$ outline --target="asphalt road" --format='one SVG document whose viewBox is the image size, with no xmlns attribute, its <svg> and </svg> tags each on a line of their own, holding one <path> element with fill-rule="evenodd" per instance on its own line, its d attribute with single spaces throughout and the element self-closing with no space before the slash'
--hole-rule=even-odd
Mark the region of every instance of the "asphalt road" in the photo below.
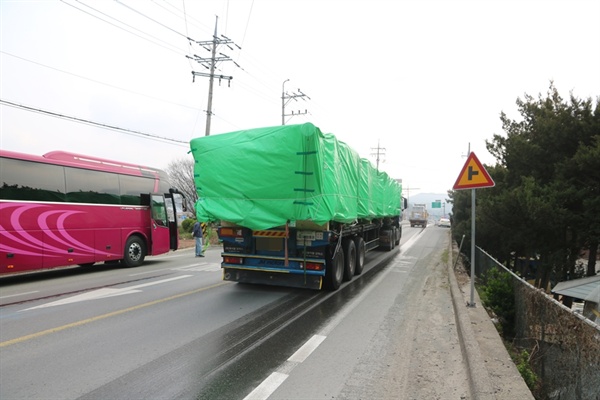
<svg viewBox="0 0 600 400">
<path fill-rule="evenodd" d="M 312 398 L 401 398 L 397 394 L 434 395 L 440 391 L 454 396 L 438 398 L 468 398 L 465 369 L 456 337 L 451 304 L 445 296 L 444 278 L 439 272 L 440 259 L 447 248 L 448 230 L 431 226 L 426 229 L 405 227 L 400 251 L 369 253 L 364 273 L 335 292 L 315 291 L 230 283 L 221 280 L 219 248 L 208 249 L 206 258 L 195 258 L 191 249 L 151 258 L 141 267 L 130 269 L 101 266 L 90 269 L 71 269 L 0 280 L 0 399 L 172 399 Z M 436 331 L 432 326 L 446 327 L 443 332 Z"/>
</svg>

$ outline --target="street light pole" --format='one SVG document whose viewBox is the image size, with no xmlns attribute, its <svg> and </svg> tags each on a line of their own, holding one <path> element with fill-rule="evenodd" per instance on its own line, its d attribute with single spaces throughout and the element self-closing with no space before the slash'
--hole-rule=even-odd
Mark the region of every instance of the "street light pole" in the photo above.
<svg viewBox="0 0 600 400">
<path fill-rule="evenodd" d="M 282 97 L 281 95 L 282 102 L 282 125 L 285 125 L 285 89 L 284 91 L 285 83 L 290 80 L 288 79 L 286 79 L 282 84 Z"/>
</svg>

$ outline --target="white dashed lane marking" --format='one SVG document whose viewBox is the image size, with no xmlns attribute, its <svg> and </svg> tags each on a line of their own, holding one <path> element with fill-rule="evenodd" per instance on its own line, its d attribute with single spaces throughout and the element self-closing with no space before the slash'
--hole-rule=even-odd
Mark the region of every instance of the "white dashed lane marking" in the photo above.
<svg viewBox="0 0 600 400">
<path fill-rule="evenodd" d="M 185 266 L 174 268 L 172 270 L 181 271 L 192 272 L 190 271 L 199 272 L 213 272 L 221 270 L 221 265 L 218 263 L 199 263 L 201 264 L 196 264 Z"/>
</svg>

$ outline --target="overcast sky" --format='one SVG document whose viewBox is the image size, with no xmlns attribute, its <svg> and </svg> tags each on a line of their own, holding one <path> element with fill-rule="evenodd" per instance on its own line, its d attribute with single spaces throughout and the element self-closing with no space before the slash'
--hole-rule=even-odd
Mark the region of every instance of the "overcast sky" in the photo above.
<svg viewBox="0 0 600 400">
<path fill-rule="evenodd" d="M 465 161 L 469 146 L 484 164 L 495 163 L 484 144 L 496 134 L 503 134 L 499 117 L 502 110 L 512 118 L 520 118 L 514 101 L 525 94 L 545 96 L 552 79 L 562 97 L 597 98 L 600 94 L 600 1 L 523 1 L 283 0 L 147 0 L 17 0 L 0 0 L 1 35 L 0 146 L 4 149 L 41 155 L 57 149 L 162 168 L 175 159 L 189 157 L 189 139 L 205 135 L 209 78 L 192 76 L 192 71 L 209 72 L 185 56 L 211 57 L 208 51 L 187 40 L 210 41 L 218 18 L 218 35 L 224 35 L 242 48 L 221 46 L 218 50 L 232 60 L 219 63 L 217 73 L 234 79 L 214 82 L 211 134 L 282 124 L 282 88 L 290 95 L 300 90 L 309 97 L 288 103 L 285 111 L 308 114 L 286 118 L 286 124 L 310 122 L 346 143 L 375 164 L 378 145 L 381 149 L 379 167 L 395 178 L 400 178 L 411 193 L 443 193 L 451 189 Z M 109 130 L 49 115 L 45 112 L 141 133 Z"/>
</svg>

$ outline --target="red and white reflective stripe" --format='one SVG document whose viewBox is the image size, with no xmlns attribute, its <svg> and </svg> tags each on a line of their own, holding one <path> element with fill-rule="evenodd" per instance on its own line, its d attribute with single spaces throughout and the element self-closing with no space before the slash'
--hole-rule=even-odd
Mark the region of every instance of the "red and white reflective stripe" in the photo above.
<svg viewBox="0 0 600 400">
<path fill-rule="evenodd" d="M 256 231 L 253 231 L 253 236 L 256 237 L 286 237 L 287 235 L 286 231 L 265 230 L 260 230 Z"/>
</svg>

